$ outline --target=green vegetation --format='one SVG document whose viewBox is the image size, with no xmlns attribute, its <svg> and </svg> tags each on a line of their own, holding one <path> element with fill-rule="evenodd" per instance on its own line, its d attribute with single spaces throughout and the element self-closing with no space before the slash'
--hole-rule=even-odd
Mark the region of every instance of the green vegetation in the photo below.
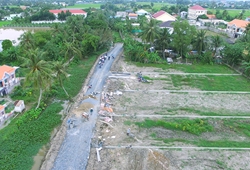
<svg viewBox="0 0 250 170">
<path fill-rule="evenodd" d="M 191 120 L 189 119 L 180 119 L 172 121 L 158 120 L 154 120 L 146 119 L 142 122 L 136 122 L 135 124 L 139 126 L 140 127 L 144 128 L 161 127 L 168 129 L 179 130 L 186 131 L 193 134 L 198 135 L 199 135 L 204 132 L 211 131 L 213 131 L 213 127 L 211 125 L 210 126 L 206 120 L 198 119 Z"/>
<path fill-rule="evenodd" d="M 212 111 L 210 110 L 212 109 L 201 109 L 186 107 L 182 107 L 178 108 L 170 108 L 172 109 L 167 108 L 166 110 L 171 113 L 173 114 L 177 113 L 176 114 L 180 111 L 184 111 L 190 113 L 194 113 L 199 115 L 208 116 L 250 116 L 249 112 L 230 112 L 226 110 Z M 164 113 L 163 111 L 159 113 L 156 114 L 163 114 L 161 115 L 168 114 L 170 113 Z"/>
<path fill-rule="evenodd" d="M 231 119 L 229 120 L 225 120 L 223 121 L 225 126 L 230 128 L 231 130 L 241 134 L 243 134 L 249 137 L 250 137 L 250 125 L 248 120 L 236 119 Z"/>
<path fill-rule="evenodd" d="M 2 105 L 6 103 L 6 101 L 4 100 L 0 100 L 0 105 Z"/>
<path fill-rule="evenodd" d="M 67 6 L 67 8 L 79 8 L 83 9 L 88 8 L 95 8 L 100 9 L 100 7 L 102 4 L 91 3 L 87 3 L 85 4 L 76 4 L 73 6 Z"/>
<path fill-rule="evenodd" d="M 220 140 L 213 141 L 209 140 L 193 140 L 179 139 L 175 139 L 171 138 L 165 139 L 157 138 L 157 140 L 161 140 L 165 143 L 169 143 L 168 144 L 176 142 L 181 142 L 189 144 L 191 144 L 195 145 L 199 147 L 227 147 L 244 148 L 249 148 L 250 144 L 250 142 L 240 142 L 236 141 Z"/>
<path fill-rule="evenodd" d="M 180 87 L 184 85 L 193 87 L 198 88 L 202 90 L 211 91 L 250 91 L 249 80 L 241 76 L 207 76 L 185 75 L 171 75 L 172 81 L 174 86 L 176 87 Z"/>
<path fill-rule="evenodd" d="M 21 123 L 18 129 L 17 123 L 17 119 L 13 120 L 8 126 L 1 130 L 0 137 L 0 164 L 2 170 L 24 170 L 31 169 L 33 162 L 33 156 L 38 152 L 41 147 L 49 142 L 50 138 L 51 131 L 57 126 L 61 123 L 61 117 L 58 113 L 63 109 L 60 103 L 54 103 L 49 106 L 46 109 L 42 114 L 35 119 L 29 120 L 22 124 Z M 27 112 L 20 116 L 27 114 L 29 112 Z"/>
<path fill-rule="evenodd" d="M 10 21 L 0 21 L 0 27 L 2 27 L 6 25 L 8 25 L 12 22 Z"/>
<path fill-rule="evenodd" d="M 226 66 L 222 65 L 213 65 L 203 64 L 205 65 L 199 64 L 188 65 L 182 64 L 183 65 L 178 64 L 174 64 L 168 65 L 170 64 L 165 64 L 147 63 L 143 63 L 135 62 L 134 64 L 139 67 L 151 67 L 160 68 L 165 71 L 162 72 L 167 72 L 168 69 L 173 69 L 182 71 L 186 73 L 221 73 L 221 74 L 225 73 L 229 74 L 231 73 L 235 73 L 235 72 Z"/>
<path fill-rule="evenodd" d="M 242 11 L 242 9 L 230 9 L 232 10 L 228 9 L 227 8 L 228 15 L 230 15 L 232 17 L 238 16 Z M 249 16 L 250 16 L 250 11 L 249 10 L 245 10 L 243 17 L 243 19 L 244 19 Z M 215 14 L 217 9 L 209 9 L 211 8 L 207 9 L 207 10 L 213 12 L 211 13 Z M 220 10 L 221 14 L 224 10 Z"/>
<path fill-rule="evenodd" d="M 133 123 L 131 121 L 127 120 L 128 121 L 124 121 L 124 125 L 127 125 L 129 126 Z"/>
</svg>

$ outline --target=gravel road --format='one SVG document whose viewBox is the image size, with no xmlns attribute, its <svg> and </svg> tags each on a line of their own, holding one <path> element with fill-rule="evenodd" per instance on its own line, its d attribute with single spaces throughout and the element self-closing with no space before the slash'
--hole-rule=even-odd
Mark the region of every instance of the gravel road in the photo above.
<svg viewBox="0 0 250 170">
<path fill-rule="evenodd" d="M 100 95 L 101 94 L 97 95 L 97 100 L 88 100 L 88 104 L 90 101 L 94 106 L 94 112 L 90 117 L 89 121 L 83 122 L 81 118 L 75 118 L 75 123 L 76 127 L 68 130 L 62 145 L 60 149 L 57 157 L 54 163 L 53 170 L 85 170 L 87 165 L 89 156 L 91 139 L 93 135 L 93 133 L 97 119 L 98 114 L 97 113 L 97 108 L 100 104 Z M 92 88 L 87 90 L 85 95 L 89 95 L 92 91 L 97 91 L 101 92 L 106 80 L 110 73 L 110 69 L 114 60 L 111 56 L 111 60 L 106 60 L 102 68 L 99 68 L 97 65 L 91 78 L 88 84 L 92 84 Z M 123 48 L 123 44 L 116 44 L 116 46 L 109 51 L 107 55 L 117 57 Z M 78 104 L 85 102 L 87 101 L 82 101 Z"/>
</svg>

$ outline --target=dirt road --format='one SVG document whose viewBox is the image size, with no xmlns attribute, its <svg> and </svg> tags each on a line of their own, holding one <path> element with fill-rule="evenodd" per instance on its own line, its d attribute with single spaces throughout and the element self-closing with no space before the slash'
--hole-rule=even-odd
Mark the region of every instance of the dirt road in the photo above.
<svg viewBox="0 0 250 170">
<path fill-rule="evenodd" d="M 58 155 L 54 163 L 53 170 L 79 170 L 85 169 L 88 161 L 89 156 L 91 139 L 93 135 L 93 132 L 97 118 L 97 107 L 100 103 L 100 94 L 93 98 L 87 98 L 81 101 L 78 105 L 86 103 L 90 105 L 95 109 L 92 115 L 90 115 L 89 121 L 83 121 L 83 118 L 76 115 L 75 117 L 71 116 L 71 120 L 74 120 L 75 127 L 67 130 L 67 133 L 64 139 L 64 141 L 58 153 Z M 105 63 L 102 68 L 96 67 L 92 76 L 90 80 L 89 84 L 92 84 L 92 88 L 88 89 L 86 93 L 82 95 L 88 96 L 92 92 L 101 91 L 108 75 L 109 75 L 110 68 L 114 59 L 111 58 L 110 60 L 106 59 Z M 123 44 L 118 44 L 108 52 L 109 56 L 113 55 L 115 57 L 119 55 L 122 49 Z"/>
</svg>

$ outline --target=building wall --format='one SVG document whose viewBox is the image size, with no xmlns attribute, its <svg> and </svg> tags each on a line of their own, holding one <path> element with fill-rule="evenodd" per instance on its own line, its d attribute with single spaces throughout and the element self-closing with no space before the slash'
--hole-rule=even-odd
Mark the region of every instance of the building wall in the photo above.
<svg viewBox="0 0 250 170">
<path fill-rule="evenodd" d="M 198 16 L 205 14 L 206 15 L 207 14 L 207 10 L 198 10 L 188 9 L 188 18 L 191 19 L 197 19 Z"/>
<path fill-rule="evenodd" d="M 175 21 L 175 18 L 171 16 L 169 16 L 169 15 L 165 13 L 165 14 L 162 15 L 156 18 L 156 20 L 163 21 L 161 22 L 171 21 Z"/>
</svg>

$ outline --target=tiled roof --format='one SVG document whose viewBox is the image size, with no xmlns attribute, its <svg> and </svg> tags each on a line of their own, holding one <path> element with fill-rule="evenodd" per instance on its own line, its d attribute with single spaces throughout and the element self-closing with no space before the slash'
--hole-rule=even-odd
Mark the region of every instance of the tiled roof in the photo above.
<svg viewBox="0 0 250 170">
<path fill-rule="evenodd" d="M 67 11 L 68 11 L 73 14 L 85 14 L 86 12 L 85 11 L 80 9 L 69 10 L 61 10 L 55 9 L 57 10 L 49 10 L 50 13 L 57 14 L 62 12 L 63 11 L 65 14 L 66 12 Z"/>
<path fill-rule="evenodd" d="M 248 21 L 236 19 L 233 20 L 227 24 L 231 26 L 232 25 L 234 25 L 239 28 L 245 28 L 250 22 Z"/>
<path fill-rule="evenodd" d="M 2 109 L 6 108 L 2 105 L 0 105 L 0 110 L 4 110 Z"/>
<path fill-rule="evenodd" d="M 195 5 L 191 7 L 188 9 L 199 10 L 206 10 L 204 8 L 198 5 Z"/>
<path fill-rule="evenodd" d="M 158 26 L 162 28 L 163 26 L 163 28 L 170 27 L 168 28 L 173 28 L 172 23 L 176 21 L 167 21 L 162 23 Z"/>
<path fill-rule="evenodd" d="M 153 13 L 153 18 L 156 18 L 166 13 L 166 12 L 162 10 L 160 11 L 159 11 L 154 14 Z"/>
<path fill-rule="evenodd" d="M 0 66 L 0 80 L 3 79 L 5 73 L 12 73 L 12 72 L 16 70 L 14 69 L 16 68 L 12 67 L 6 65 L 2 65 L 4 66 Z"/>
<path fill-rule="evenodd" d="M 216 16 L 214 15 L 207 15 L 209 14 L 205 15 L 210 19 L 216 19 Z"/>
<path fill-rule="evenodd" d="M 139 15 L 134 13 L 129 13 L 129 15 L 127 16 L 132 17 L 137 17 Z"/>
</svg>

